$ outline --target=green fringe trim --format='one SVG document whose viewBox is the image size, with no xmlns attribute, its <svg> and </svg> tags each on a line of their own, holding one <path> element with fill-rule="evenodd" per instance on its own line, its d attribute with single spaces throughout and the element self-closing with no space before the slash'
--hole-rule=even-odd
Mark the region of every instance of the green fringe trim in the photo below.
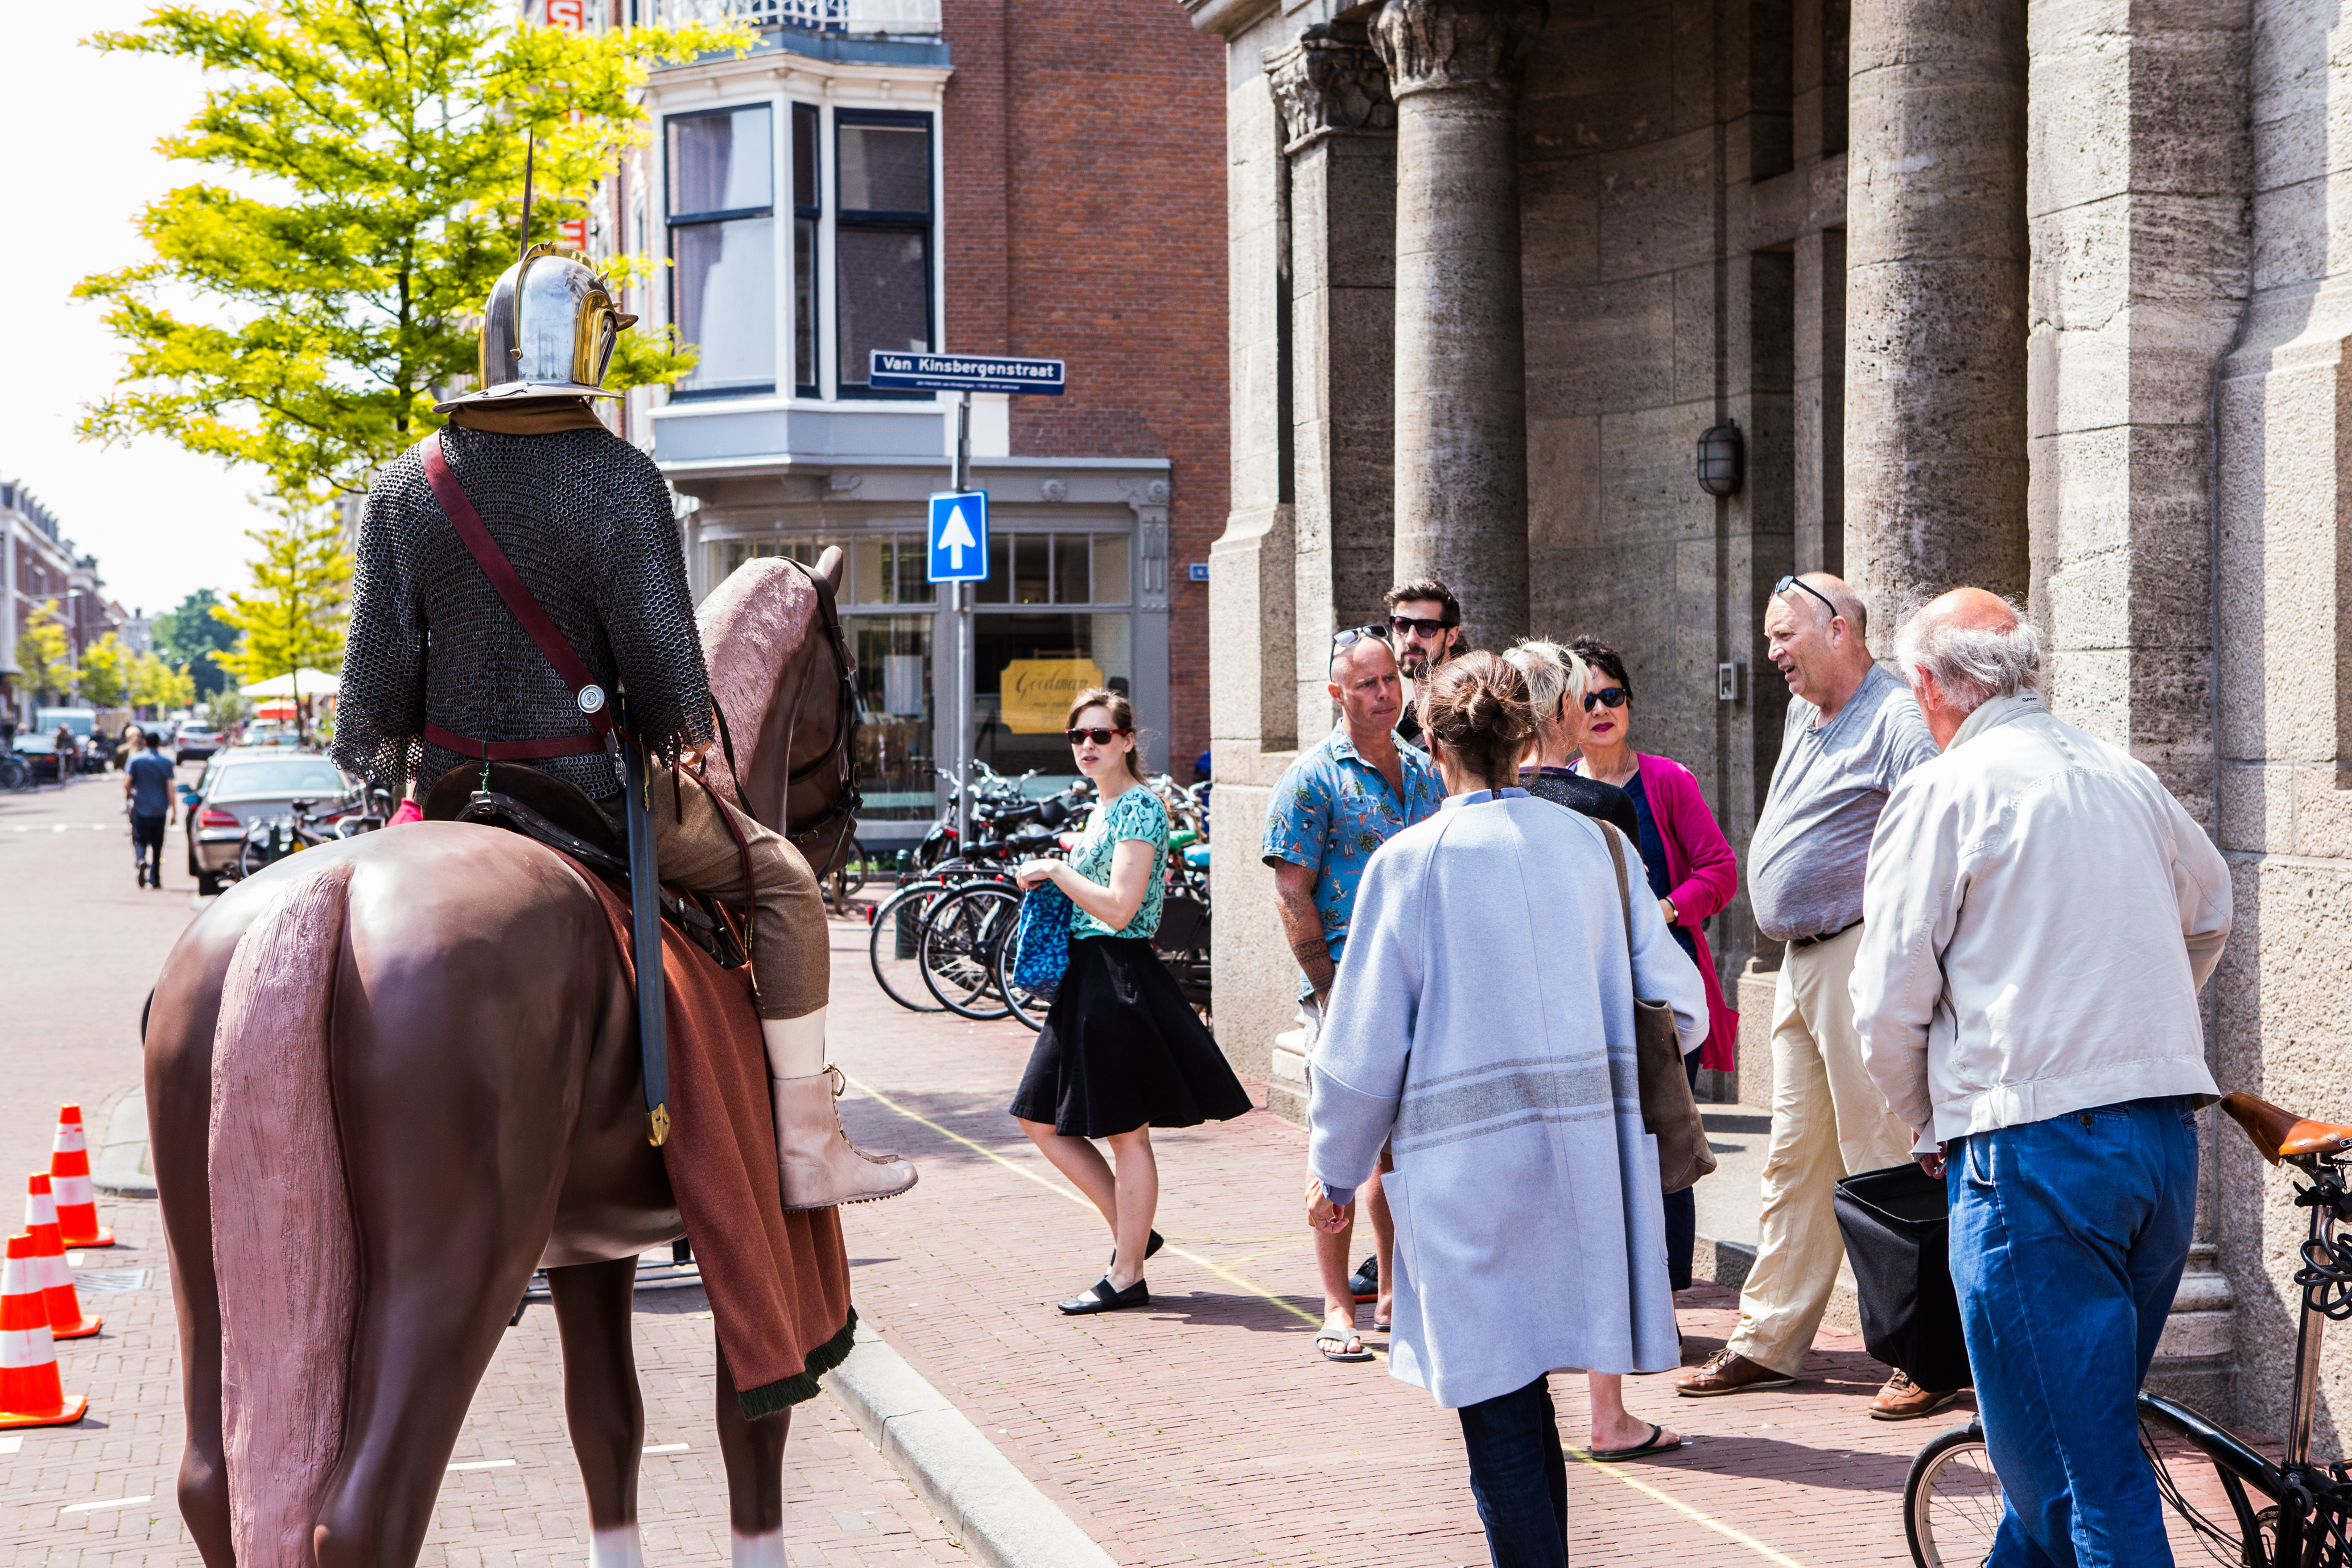
<svg viewBox="0 0 2352 1568">
<path fill-rule="evenodd" d="M 755 1420 L 788 1410 L 791 1406 L 813 1399 L 820 1391 L 820 1378 L 844 1363 L 854 1346 L 857 1317 L 853 1306 L 843 1327 L 835 1336 L 807 1354 L 803 1373 L 751 1390 L 739 1391 L 739 1405 L 747 1420 Z"/>
</svg>

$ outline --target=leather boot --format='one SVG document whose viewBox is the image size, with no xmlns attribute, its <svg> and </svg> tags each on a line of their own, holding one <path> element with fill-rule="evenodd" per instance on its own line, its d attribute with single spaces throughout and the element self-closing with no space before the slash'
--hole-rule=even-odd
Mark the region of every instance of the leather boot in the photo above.
<svg viewBox="0 0 2352 1568">
<path fill-rule="evenodd" d="M 896 1156 L 875 1156 L 856 1148 L 841 1126 L 835 1101 L 837 1091 L 835 1077 L 830 1070 L 803 1078 L 770 1080 L 779 1143 L 782 1207 L 789 1212 L 889 1198 L 912 1188 L 919 1177 L 913 1165 Z"/>
</svg>

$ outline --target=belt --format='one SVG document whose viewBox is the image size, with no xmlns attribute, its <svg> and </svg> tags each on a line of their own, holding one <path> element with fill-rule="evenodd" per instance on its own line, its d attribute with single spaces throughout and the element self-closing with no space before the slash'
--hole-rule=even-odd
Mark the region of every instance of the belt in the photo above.
<svg viewBox="0 0 2352 1568">
<path fill-rule="evenodd" d="M 607 749 L 604 740 L 593 733 L 518 742 L 488 742 L 461 735 L 428 721 L 424 725 L 424 737 L 430 743 L 464 756 L 492 761 L 529 761 L 602 753 Z"/>
<path fill-rule="evenodd" d="M 1863 924 L 1863 921 L 1858 919 L 1834 931 L 1790 939 L 1788 944 L 1791 950 L 1803 949 L 1830 941 Z"/>
</svg>

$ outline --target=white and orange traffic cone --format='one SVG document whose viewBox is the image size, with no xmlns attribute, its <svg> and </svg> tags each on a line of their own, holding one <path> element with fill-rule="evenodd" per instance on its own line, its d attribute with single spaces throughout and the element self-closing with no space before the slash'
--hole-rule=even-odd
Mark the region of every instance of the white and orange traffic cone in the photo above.
<svg viewBox="0 0 2352 1568">
<path fill-rule="evenodd" d="M 89 1404 L 85 1396 L 64 1396 L 31 1235 L 19 1234 L 7 1238 L 5 1269 L 0 1272 L 0 1429 L 70 1424 L 83 1418 Z"/>
<path fill-rule="evenodd" d="M 74 1247 L 109 1247 L 115 1244 L 112 1231 L 97 1224 L 93 1187 L 90 1180 L 87 1141 L 79 1105 L 60 1106 L 50 1169 L 54 1201 L 64 1246 Z"/>
<path fill-rule="evenodd" d="M 29 1176 L 25 1230 L 34 1238 L 37 1261 L 53 1340 L 75 1339 L 95 1335 L 101 1330 L 103 1319 L 96 1316 L 84 1316 L 65 1256 L 51 1193 L 51 1177 L 36 1173 Z"/>
</svg>

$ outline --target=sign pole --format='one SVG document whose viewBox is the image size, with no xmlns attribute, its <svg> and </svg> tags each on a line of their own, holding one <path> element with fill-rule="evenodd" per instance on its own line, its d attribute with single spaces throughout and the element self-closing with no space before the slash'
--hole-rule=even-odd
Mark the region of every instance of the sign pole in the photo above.
<svg viewBox="0 0 2352 1568">
<path fill-rule="evenodd" d="M 957 647 L 956 729 L 960 772 L 964 781 L 957 804 L 958 853 L 965 853 L 971 844 L 971 805 L 974 778 L 972 716 L 976 658 L 970 583 L 958 582 L 951 584 L 951 607 Z M 968 486 L 970 463 L 970 392 L 962 391 L 957 396 L 956 436 L 950 490 L 962 493 Z"/>
</svg>

